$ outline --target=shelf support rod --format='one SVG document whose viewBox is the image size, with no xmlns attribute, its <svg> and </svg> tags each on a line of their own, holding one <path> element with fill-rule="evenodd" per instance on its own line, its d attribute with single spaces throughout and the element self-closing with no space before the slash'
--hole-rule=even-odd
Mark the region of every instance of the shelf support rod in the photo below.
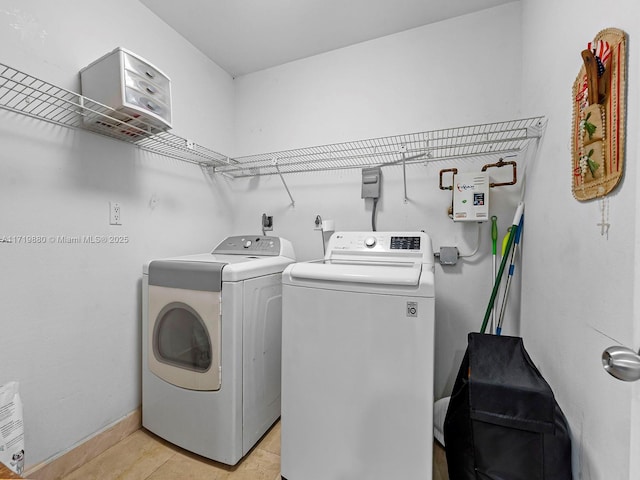
<svg viewBox="0 0 640 480">
<path fill-rule="evenodd" d="M 295 202 L 282 174 L 279 168 L 277 159 L 273 159 L 273 161 L 272 162 L 278 174 L 291 201 L 291 206 L 295 206 Z"/>
<path fill-rule="evenodd" d="M 404 204 L 408 203 L 407 188 L 406 167 L 406 145 L 401 145 L 399 151 L 401 152 L 402 156 L 403 175 L 404 195 Z"/>
</svg>

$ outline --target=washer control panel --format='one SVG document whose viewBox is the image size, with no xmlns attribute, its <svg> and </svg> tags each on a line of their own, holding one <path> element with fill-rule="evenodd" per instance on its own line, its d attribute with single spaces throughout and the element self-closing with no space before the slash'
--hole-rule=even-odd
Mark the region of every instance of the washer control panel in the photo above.
<svg viewBox="0 0 640 480">
<path fill-rule="evenodd" d="M 422 263 L 433 263 L 433 251 L 430 237 L 425 232 L 336 232 L 330 237 L 325 258 L 333 258 L 337 255 L 341 257 L 345 255 L 374 255 L 378 257 L 390 257 L 394 258 L 409 257 L 422 257 Z"/>
<path fill-rule="evenodd" d="M 421 236 L 392 236 L 390 243 L 390 249 L 395 250 L 420 250 L 420 244 Z"/>
<path fill-rule="evenodd" d="M 368 248 L 372 248 L 376 245 L 377 241 L 376 237 L 374 236 L 369 236 L 371 237 L 367 237 L 364 241 L 365 246 Z"/>
</svg>

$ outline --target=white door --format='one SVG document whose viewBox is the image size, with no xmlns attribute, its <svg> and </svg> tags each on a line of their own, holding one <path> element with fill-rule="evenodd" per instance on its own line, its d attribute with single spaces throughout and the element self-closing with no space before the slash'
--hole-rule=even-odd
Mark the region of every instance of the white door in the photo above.
<svg viewBox="0 0 640 480">
<path fill-rule="evenodd" d="M 639 451 L 640 447 L 640 353 L 631 348 L 616 345 L 608 348 L 603 353 L 603 367 L 613 376 L 617 378 L 621 381 L 633 382 L 629 387 L 628 391 L 631 396 L 629 422 L 630 422 L 629 435 L 629 479 L 635 479 L 640 478 L 640 455 L 633 453 Z M 636 321 L 634 325 L 635 331 L 633 335 L 637 337 L 640 333 L 640 321 Z M 615 439 L 620 442 L 619 448 L 625 448 L 624 437 Z"/>
<path fill-rule="evenodd" d="M 632 389 L 631 416 L 630 420 L 631 424 L 630 452 L 640 452 L 640 381 L 636 381 L 633 385 Z M 640 478 L 640 455 L 633 453 L 630 456 L 630 470 L 629 479 L 635 479 Z M 634 324 L 636 341 L 635 346 L 640 346 L 638 338 L 640 335 L 640 315 L 636 314 L 636 320 Z M 636 304 L 640 305 L 640 294 L 636 293 Z"/>
<path fill-rule="evenodd" d="M 636 382 L 633 389 L 633 396 L 631 418 L 632 425 L 631 430 L 631 445 L 630 452 L 636 452 L 640 451 L 640 382 Z M 640 455 L 632 453 L 630 461 L 630 472 L 629 479 L 640 478 Z"/>
</svg>

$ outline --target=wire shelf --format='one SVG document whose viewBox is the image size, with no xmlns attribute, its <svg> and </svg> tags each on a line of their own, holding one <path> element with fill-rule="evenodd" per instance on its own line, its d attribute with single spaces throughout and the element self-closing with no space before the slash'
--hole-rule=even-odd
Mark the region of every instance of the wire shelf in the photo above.
<svg viewBox="0 0 640 480">
<path fill-rule="evenodd" d="M 356 168 L 371 166 L 386 166 L 491 155 L 499 155 L 518 152 L 526 148 L 530 142 L 541 137 L 545 121 L 543 116 L 523 119 L 385 137 L 247 156 L 235 158 L 236 164 L 217 167 L 216 172 L 223 172 L 235 177 Z"/>
<path fill-rule="evenodd" d="M 142 119 L 131 116 L 113 109 L 74 92 L 66 90 L 0 63 L 0 108 L 69 128 L 88 130 L 137 145 L 141 149 L 184 161 L 208 167 L 228 166 L 236 162 L 219 153 L 170 133 Z"/>
<path fill-rule="evenodd" d="M 501 155 L 522 151 L 532 141 L 541 138 L 545 122 L 544 117 L 538 117 L 355 141 L 233 158 L 229 157 L 170 133 L 153 124 L 113 109 L 81 95 L 62 88 L 0 63 L 0 108 L 66 127 L 91 131 L 133 144 L 141 149 L 209 168 L 213 172 L 238 177 L 360 168 L 371 166 L 386 166 L 491 155 Z"/>
</svg>

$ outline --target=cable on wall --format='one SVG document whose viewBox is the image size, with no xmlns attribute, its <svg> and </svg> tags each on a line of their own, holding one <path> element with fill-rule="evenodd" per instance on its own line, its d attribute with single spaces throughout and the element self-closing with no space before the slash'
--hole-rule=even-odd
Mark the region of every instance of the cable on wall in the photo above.
<svg viewBox="0 0 640 480">
<path fill-rule="evenodd" d="M 376 232 L 376 216 L 377 208 L 378 198 L 373 198 L 372 216 L 371 219 L 372 231 Z"/>
</svg>

